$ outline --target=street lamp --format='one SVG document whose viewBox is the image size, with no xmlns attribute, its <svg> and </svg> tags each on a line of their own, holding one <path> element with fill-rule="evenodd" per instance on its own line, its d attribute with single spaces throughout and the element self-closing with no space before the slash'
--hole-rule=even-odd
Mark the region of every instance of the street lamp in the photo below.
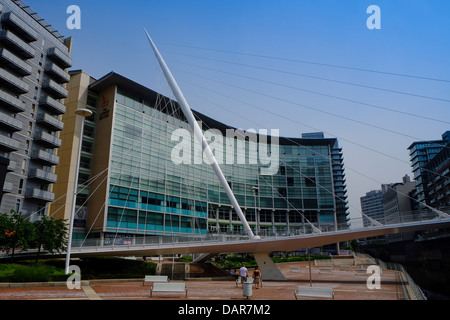
<svg viewBox="0 0 450 320">
<path fill-rule="evenodd" d="M 84 129 L 84 119 L 92 115 L 92 111 L 85 108 L 79 108 L 75 110 L 75 115 L 81 117 L 81 129 L 79 135 L 79 144 L 78 148 L 77 161 L 74 186 L 74 191 L 72 201 L 72 206 L 69 225 L 68 242 L 67 247 L 65 269 L 65 274 L 67 275 L 69 274 L 70 256 L 72 241 L 73 228 L 75 212 L 76 201 L 78 190 L 78 179 L 80 163 L 83 133 Z"/>
</svg>

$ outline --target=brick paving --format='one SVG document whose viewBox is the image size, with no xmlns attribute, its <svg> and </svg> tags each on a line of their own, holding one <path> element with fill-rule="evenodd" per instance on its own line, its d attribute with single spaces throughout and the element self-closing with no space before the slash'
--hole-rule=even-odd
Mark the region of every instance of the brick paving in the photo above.
<svg viewBox="0 0 450 320">
<path fill-rule="evenodd" d="M 98 280 L 85 282 L 82 288 L 70 290 L 62 283 L 58 286 L 52 286 L 35 284 L 21 287 L 10 287 L 0 286 L 0 300 L 92 300 L 96 299 L 109 300 L 228 300 L 234 301 L 246 300 L 241 286 L 237 287 L 234 281 L 197 280 L 193 281 L 184 281 L 188 288 L 188 295 L 186 299 L 183 294 L 173 293 L 155 293 L 151 299 L 149 285 L 143 286 L 141 278 L 133 280 L 110 280 L 106 281 Z M 335 293 L 334 300 L 405 300 L 403 288 L 397 271 L 383 270 L 381 277 L 381 289 L 368 290 L 366 282 L 369 274 L 356 274 L 355 267 L 349 268 L 342 268 L 335 266 L 332 274 L 325 274 L 320 272 L 321 267 L 313 265 L 311 271 L 313 286 L 332 287 Z M 278 263 L 279 268 L 286 277 L 286 281 L 264 281 L 260 289 L 253 288 L 250 300 L 295 300 L 294 291 L 299 285 L 307 286 L 310 284 L 308 262 Z M 318 298 L 299 297 L 298 300 L 318 300 Z M 299 267 L 301 272 L 293 272 L 290 267 Z"/>
</svg>

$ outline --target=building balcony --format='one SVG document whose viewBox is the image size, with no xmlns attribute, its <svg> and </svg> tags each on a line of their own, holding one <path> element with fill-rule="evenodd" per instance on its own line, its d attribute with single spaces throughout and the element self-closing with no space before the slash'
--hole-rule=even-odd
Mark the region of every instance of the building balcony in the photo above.
<svg viewBox="0 0 450 320">
<path fill-rule="evenodd" d="M 13 191 L 13 184 L 10 182 L 5 182 L 3 186 L 3 193 L 12 193 Z"/>
<path fill-rule="evenodd" d="M 60 115 L 65 113 L 66 112 L 66 108 L 63 104 L 48 96 L 45 97 L 45 98 L 40 101 L 40 105 L 45 107 L 51 115 Z"/>
<path fill-rule="evenodd" d="M 17 164 L 16 166 L 16 162 L 12 161 L 9 161 L 9 166 L 8 164 L 7 171 L 9 172 L 13 172 L 15 171 Z"/>
<path fill-rule="evenodd" d="M 13 74 L 9 72 L 2 68 L 0 68 L 0 83 L 7 88 L 12 91 L 18 94 L 22 94 L 28 92 L 29 90 L 29 85 L 25 82 Z"/>
<path fill-rule="evenodd" d="M 72 61 L 70 57 L 57 48 L 53 47 L 48 50 L 48 56 L 57 64 L 62 68 L 64 69 L 68 68 L 72 66 Z"/>
<path fill-rule="evenodd" d="M 49 75 L 51 77 L 59 84 L 64 83 L 68 83 L 70 80 L 70 75 L 65 71 L 52 62 L 46 64 L 45 69 L 45 70 Z"/>
<path fill-rule="evenodd" d="M 37 121 L 37 122 L 44 126 L 45 126 L 55 131 L 59 131 L 63 130 L 64 126 L 64 123 L 56 118 L 55 118 L 50 115 L 46 113 L 42 113 L 38 116 Z"/>
<path fill-rule="evenodd" d="M 58 165 L 60 160 L 59 157 L 48 152 L 43 150 L 37 150 L 31 153 L 31 159 L 43 163 L 47 165 Z"/>
<path fill-rule="evenodd" d="M 65 88 L 54 81 L 55 80 L 49 79 L 45 79 L 42 86 L 47 92 L 55 98 L 58 99 L 62 99 L 67 97 L 68 96 L 68 92 Z"/>
<path fill-rule="evenodd" d="M 36 140 L 47 146 L 51 148 L 58 148 L 60 147 L 62 142 L 61 139 L 58 138 L 46 132 L 42 131 L 36 135 L 35 140 Z"/>
<path fill-rule="evenodd" d="M 345 193 L 341 192 L 337 192 L 336 191 L 335 196 L 341 199 L 347 199 L 347 195 Z"/>
<path fill-rule="evenodd" d="M 4 66 L 16 73 L 22 76 L 26 76 L 31 74 L 32 72 L 32 67 L 27 63 L 9 51 L 1 47 L 0 52 L 0 60 Z"/>
<path fill-rule="evenodd" d="M 49 183 L 55 183 L 57 180 L 57 175 L 53 173 L 45 171 L 41 169 L 32 169 L 29 174 L 29 178 L 36 179 Z"/>
<path fill-rule="evenodd" d="M 28 191 L 27 189 L 26 195 L 28 198 L 32 198 L 38 200 L 42 200 L 47 202 L 51 202 L 55 200 L 55 194 L 50 192 L 38 189 L 29 189 Z"/>
<path fill-rule="evenodd" d="M 7 131 L 14 132 L 21 131 L 23 126 L 23 124 L 21 121 L 17 120 L 10 116 L 0 112 L 0 126 L 4 129 L 9 130 Z"/>
<path fill-rule="evenodd" d="M 8 30 L 4 30 L 0 32 L 0 41 L 7 45 L 8 49 L 9 48 L 22 59 L 29 59 L 34 57 L 35 55 L 35 49 L 33 48 L 10 31 Z"/>
<path fill-rule="evenodd" d="M 6 136 L 0 135 L 0 148 L 1 150 L 12 151 L 18 151 L 20 148 L 20 142 Z"/>
<path fill-rule="evenodd" d="M 7 12 L 2 15 L 2 23 L 5 25 L 16 34 L 26 41 L 31 42 L 37 41 L 38 37 L 38 33 L 20 19 L 17 15 L 12 12 Z"/>
<path fill-rule="evenodd" d="M 14 112 L 21 112 L 25 111 L 25 105 L 23 102 L 12 95 L 4 91 L 0 90 L 0 106 L 5 107 Z"/>
</svg>

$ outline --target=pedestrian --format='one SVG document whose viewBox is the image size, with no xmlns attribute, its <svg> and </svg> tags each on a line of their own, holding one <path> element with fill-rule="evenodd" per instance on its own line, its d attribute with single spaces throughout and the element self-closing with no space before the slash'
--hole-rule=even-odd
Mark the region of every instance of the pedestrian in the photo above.
<svg viewBox="0 0 450 320">
<path fill-rule="evenodd" d="M 243 266 L 239 269 L 239 273 L 241 278 L 241 283 L 244 284 L 247 280 L 248 275 L 248 271 L 246 267 L 245 268 L 245 264 L 243 264 Z"/>
<path fill-rule="evenodd" d="M 262 273 L 258 266 L 256 266 L 256 268 L 254 270 L 253 275 L 255 287 L 257 289 L 259 289 L 259 286 L 262 279 Z"/>
</svg>

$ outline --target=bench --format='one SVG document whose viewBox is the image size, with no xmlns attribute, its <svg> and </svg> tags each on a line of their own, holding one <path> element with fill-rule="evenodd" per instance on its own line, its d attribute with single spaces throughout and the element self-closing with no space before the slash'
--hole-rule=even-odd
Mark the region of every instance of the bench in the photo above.
<svg viewBox="0 0 450 320">
<path fill-rule="evenodd" d="M 332 274 L 333 273 L 333 269 L 331 268 L 320 268 L 319 270 L 319 274 L 320 273 Z"/>
<path fill-rule="evenodd" d="M 302 286 L 298 286 L 298 287 L 294 292 L 294 294 L 296 299 L 296 301 L 299 296 L 306 297 L 312 297 L 327 298 L 334 299 L 334 292 L 332 288 L 326 287 L 318 287 Z"/>
<path fill-rule="evenodd" d="M 147 277 L 146 275 L 143 281 L 143 285 L 145 285 L 145 283 L 165 282 L 166 284 L 168 281 L 168 276 L 160 276 L 148 275 Z"/>
<path fill-rule="evenodd" d="M 341 270 L 350 270 L 354 268 L 351 266 L 352 265 L 347 264 L 342 264 L 339 266 Z"/>
<path fill-rule="evenodd" d="M 301 272 L 301 271 L 300 267 L 296 266 L 291 266 L 290 268 L 290 272 Z"/>
<path fill-rule="evenodd" d="M 185 283 L 181 283 L 169 282 L 166 283 L 162 282 L 155 282 L 150 288 L 150 297 L 154 296 L 153 295 L 153 292 L 168 292 L 172 293 L 173 292 L 177 292 L 184 293 L 186 298 L 188 293 L 188 289 Z"/>
<path fill-rule="evenodd" d="M 355 272 L 356 275 L 368 275 L 367 272 L 367 270 L 365 269 L 356 269 Z"/>
</svg>

